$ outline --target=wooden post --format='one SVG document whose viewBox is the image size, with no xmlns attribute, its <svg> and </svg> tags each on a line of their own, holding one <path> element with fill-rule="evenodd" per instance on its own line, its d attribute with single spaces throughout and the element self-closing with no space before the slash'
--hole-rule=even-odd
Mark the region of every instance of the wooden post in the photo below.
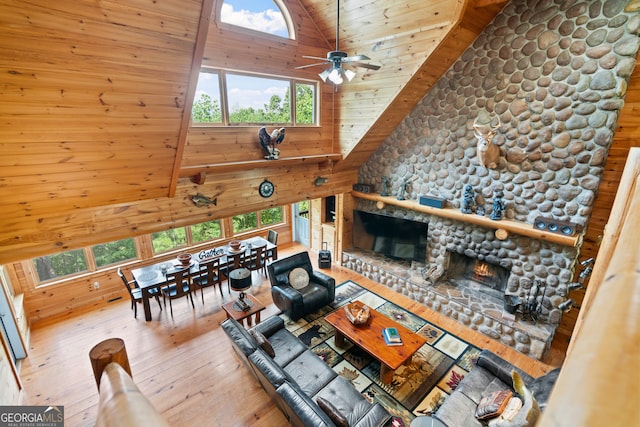
<svg viewBox="0 0 640 427">
<path fill-rule="evenodd" d="M 118 364 L 132 377 L 131 371 L 124 341 L 119 338 L 110 338 L 99 343 L 92 348 L 89 354 L 98 390 L 100 389 L 100 379 L 105 368 L 109 363 L 114 362 Z"/>
</svg>

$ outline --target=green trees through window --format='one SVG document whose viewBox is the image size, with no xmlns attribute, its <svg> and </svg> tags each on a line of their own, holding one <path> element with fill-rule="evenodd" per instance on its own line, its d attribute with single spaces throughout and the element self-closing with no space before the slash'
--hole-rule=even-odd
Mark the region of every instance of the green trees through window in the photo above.
<svg viewBox="0 0 640 427">
<path fill-rule="evenodd" d="M 245 124 L 280 124 L 309 125 L 314 124 L 316 119 L 315 110 L 316 106 L 315 97 L 316 85 L 312 83 L 304 83 L 284 78 L 280 79 L 218 71 L 204 70 L 200 73 L 192 110 L 192 123 L 228 124 L 232 125 Z M 225 95 L 226 103 L 223 103 L 221 95 L 221 77 L 225 82 L 226 91 Z M 295 100 L 291 99 L 292 87 L 295 94 Z M 292 118 L 292 108 L 295 104 L 295 114 Z M 228 117 L 228 123 L 224 123 L 223 117 Z M 225 107 L 227 113 L 222 115 Z"/>
<path fill-rule="evenodd" d="M 99 268 L 118 263 L 128 260 L 135 259 L 137 256 L 134 239 L 130 238 L 93 246 L 92 249 L 97 269 Z"/>
<path fill-rule="evenodd" d="M 241 234 L 264 227 L 284 223 L 284 209 L 280 207 L 273 207 L 257 212 L 249 213 L 235 216 L 231 218 L 232 230 L 225 231 L 223 224 L 228 222 L 221 220 L 215 220 L 184 227 L 177 228 L 154 233 L 150 235 L 124 239 L 88 247 L 40 257 L 32 260 L 39 284 L 49 283 L 57 279 L 62 279 L 133 260 L 138 258 L 136 239 L 150 239 L 154 254 L 158 254 L 205 242 L 219 240 L 228 235 Z"/>
<path fill-rule="evenodd" d="M 43 282 L 58 278 L 88 271 L 86 258 L 83 249 L 69 251 L 41 257 L 34 259 L 34 266 L 40 282 Z"/>
</svg>

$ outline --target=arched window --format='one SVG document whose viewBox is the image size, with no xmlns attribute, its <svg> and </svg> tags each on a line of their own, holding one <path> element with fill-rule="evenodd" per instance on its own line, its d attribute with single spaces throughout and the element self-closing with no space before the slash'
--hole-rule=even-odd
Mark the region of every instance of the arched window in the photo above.
<svg viewBox="0 0 640 427">
<path fill-rule="evenodd" d="M 221 10 L 220 18 L 221 22 L 246 28 L 286 38 L 294 38 L 290 16 L 286 8 L 282 2 L 277 0 L 224 0 Z"/>
</svg>

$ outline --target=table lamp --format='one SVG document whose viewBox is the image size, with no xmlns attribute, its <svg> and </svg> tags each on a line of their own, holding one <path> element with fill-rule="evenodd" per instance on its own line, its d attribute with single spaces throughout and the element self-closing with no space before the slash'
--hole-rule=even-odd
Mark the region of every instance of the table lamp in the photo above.
<svg viewBox="0 0 640 427">
<path fill-rule="evenodd" d="M 231 271 L 229 274 L 229 284 L 231 289 L 240 293 L 238 300 L 234 303 L 233 308 L 237 311 L 249 311 L 253 305 L 252 301 L 245 299 L 246 295 L 244 291 L 248 290 L 252 286 L 251 275 L 251 271 L 245 268 L 241 268 Z"/>
</svg>

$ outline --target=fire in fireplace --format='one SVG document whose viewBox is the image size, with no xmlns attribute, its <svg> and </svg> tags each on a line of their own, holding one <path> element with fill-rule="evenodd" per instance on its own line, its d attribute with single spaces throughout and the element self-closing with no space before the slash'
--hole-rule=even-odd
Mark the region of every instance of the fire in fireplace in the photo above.
<svg viewBox="0 0 640 427">
<path fill-rule="evenodd" d="M 471 291 L 476 291 L 484 294 L 502 302 L 509 275 L 509 270 L 486 261 L 464 255 L 453 251 L 449 251 L 449 263 L 446 278 L 449 282 L 460 288 L 466 288 Z"/>
</svg>

